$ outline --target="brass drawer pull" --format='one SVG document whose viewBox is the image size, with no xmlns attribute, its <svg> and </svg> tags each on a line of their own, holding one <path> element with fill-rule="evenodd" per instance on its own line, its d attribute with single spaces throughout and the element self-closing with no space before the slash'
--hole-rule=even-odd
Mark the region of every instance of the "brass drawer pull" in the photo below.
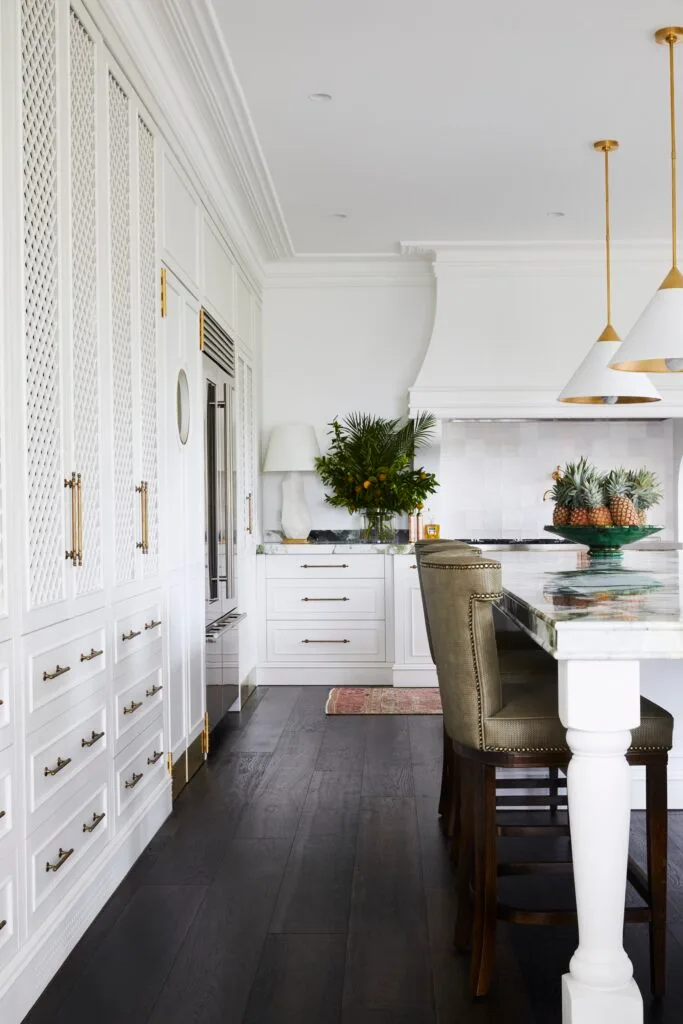
<svg viewBox="0 0 683 1024">
<path fill-rule="evenodd" d="M 305 597 L 301 599 L 304 602 L 347 602 L 351 599 L 347 597 Z"/>
<path fill-rule="evenodd" d="M 93 817 L 91 823 L 84 823 L 82 826 L 82 831 L 85 833 L 92 833 L 97 827 L 105 817 L 105 812 L 101 812 L 100 814 L 93 813 Z"/>
<path fill-rule="evenodd" d="M 51 769 L 46 766 L 44 769 L 44 777 L 55 776 L 71 763 L 72 759 L 70 757 L 65 759 L 58 757 L 56 766 Z"/>
<path fill-rule="evenodd" d="M 155 749 L 152 757 L 147 757 L 147 764 L 152 765 L 156 764 L 163 755 L 163 751 L 159 752 L 158 753 Z"/>
<path fill-rule="evenodd" d="M 146 697 L 150 698 L 155 696 L 159 692 L 163 689 L 162 685 L 158 685 L 154 684 L 152 688 L 146 691 Z"/>
<path fill-rule="evenodd" d="M 143 555 L 149 554 L 149 516 L 148 493 L 148 483 L 145 481 L 141 481 L 140 485 L 135 487 L 136 492 L 140 494 L 141 506 L 141 531 L 142 537 L 141 541 L 136 543 L 136 548 L 140 550 Z"/>
<path fill-rule="evenodd" d="M 300 642 L 307 644 L 315 643 L 326 644 L 347 644 L 351 642 L 350 640 L 346 639 L 340 639 L 342 640 L 334 639 L 327 640 L 321 639 L 322 640 L 310 639 L 305 639 Z"/>
<path fill-rule="evenodd" d="M 63 667 L 58 664 L 54 672 L 50 673 L 44 670 L 43 677 L 43 681 L 50 681 L 55 679 L 67 673 L 71 670 L 69 665 Z"/>
<path fill-rule="evenodd" d="M 149 623 L 145 623 L 144 628 L 146 630 L 151 630 L 156 628 L 162 624 L 161 620 L 156 620 L 152 619 Z"/>
<path fill-rule="evenodd" d="M 81 653 L 80 658 L 80 662 L 88 662 L 100 656 L 104 653 L 103 650 L 97 650 L 91 647 L 90 654 L 85 654 Z"/>
<path fill-rule="evenodd" d="M 48 861 L 46 864 L 46 872 L 57 872 L 74 852 L 74 848 L 67 850 L 63 850 L 60 846 L 58 853 L 58 859 L 53 865 Z"/>
<path fill-rule="evenodd" d="M 102 738 L 103 738 L 105 734 L 104 730 L 98 733 L 93 730 L 90 738 L 88 739 L 82 738 L 81 744 L 83 748 L 90 748 Z"/>
<path fill-rule="evenodd" d="M 135 773 L 134 771 L 131 780 L 125 780 L 125 789 L 131 789 L 135 787 L 143 777 L 143 773 Z"/>
<path fill-rule="evenodd" d="M 131 629 L 129 633 L 122 633 L 121 635 L 122 643 L 133 639 L 141 635 L 141 631 L 135 631 Z"/>
<path fill-rule="evenodd" d="M 142 706 L 142 701 L 138 702 L 131 700 L 130 706 L 123 706 L 123 714 L 125 715 L 134 713 L 137 710 Z"/>
<path fill-rule="evenodd" d="M 336 564 L 325 564 L 315 565 L 304 563 L 299 566 L 304 569 L 325 568 L 342 568 L 344 569 L 349 567 L 348 563 Z"/>
</svg>

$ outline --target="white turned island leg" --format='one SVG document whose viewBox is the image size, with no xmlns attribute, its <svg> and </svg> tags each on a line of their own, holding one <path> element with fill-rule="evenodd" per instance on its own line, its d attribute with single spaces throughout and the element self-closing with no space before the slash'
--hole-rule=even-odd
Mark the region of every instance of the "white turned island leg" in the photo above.
<svg viewBox="0 0 683 1024">
<path fill-rule="evenodd" d="M 563 1024 L 643 1024 L 643 999 L 633 976 L 633 967 L 623 947 L 623 931 L 631 799 L 629 767 L 624 756 L 631 742 L 631 731 L 640 721 L 639 661 L 617 662 L 562 661 L 559 666 L 559 710 L 572 754 L 568 775 L 568 802 L 580 942 L 562 982 Z"/>
</svg>

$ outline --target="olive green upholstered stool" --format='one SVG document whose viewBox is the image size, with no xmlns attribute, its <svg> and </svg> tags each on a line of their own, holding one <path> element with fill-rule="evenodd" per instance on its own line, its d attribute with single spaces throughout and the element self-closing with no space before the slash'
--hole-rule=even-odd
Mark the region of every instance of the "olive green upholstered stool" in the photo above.
<svg viewBox="0 0 683 1024">
<path fill-rule="evenodd" d="M 497 822 L 497 768 L 567 769 L 570 758 L 564 729 L 557 714 L 556 676 L 530 678 L 526 683 L 505 684 L 493 623 L 493 603 L 501 596 L 501 564 L 481 556 L 460 556 L 444 552 L 421 557 L 421 574 L 423 594 L 443 704 L 445 729 L 460 760 L 461 790 L 458 871 L 458 915 L 455 938 L 457 947 L 465 948 L 471 943 L 471 989 L 474 996 L 486 995 L 491 983 L 497 918 L 520 924 L 560 924 L 576 920 L 575 911 L 537 911 L 503 905 L 498 898 L 498 876 L 522 873 L 522 866 L 497 863 L 497 835 L 538 835 L 538 828 L 507 827 Z M 651 988 L 654 995 L 663 995 L 665 984 L 667 824 L 667 761 L 672 742 L 673 718 L 665 710 L 642 697 L 640 726 L 632 731 L 632 743 L 627 754 L 628 764 L 646 767 L 647 873 L 629 859 L 629 880 L 647 905 L 626 910 L 626 921 L 648 922 L 650 931 Z M 557 865 L 523 864 L 525 873 L 558 871 Z M 569 834 L 568 825 L 549 826 L 555 834 Z M 519 804 L 534 803 L 534 797 L 513 798 Z"/>
</svg>

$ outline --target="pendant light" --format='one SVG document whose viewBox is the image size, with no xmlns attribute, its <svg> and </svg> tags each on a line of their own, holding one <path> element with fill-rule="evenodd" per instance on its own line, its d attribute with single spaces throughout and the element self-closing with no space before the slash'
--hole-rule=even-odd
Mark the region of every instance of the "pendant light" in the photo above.
<svg viewBox="0 0 683 1024">
<path fill-rule="evenodd" d="M 676 153 L 675 94 L 674 89 L 674 46 L 683 36 L 683 27 L 671 27 L 657 30 L 655 38 L 658 43 L 668 45 L 670 106 L 671 152 L 672 268 L 624 341 L 611 364 L 616 370 L 655 372 L 683 372 L 683 276 L 677 266 Z"/>
<path fill-rule="evenodd" d="M 594 149 L 604 154 L 606 289 L 607 325 L 558 398 L 560 402 L 580 404 L 600 404 L 609 405 L 641 403 L 659 401 L 660 397 L 650 379 L 644 374 L 622 374 L 611 368 L 610 363 L 622 343 L 611 322 L 611 257 L 610 234 L 609 179 L 609 153 L 618 149 L 618 142 L 614 140 L 601 140 L 594 143 Z"/>
</svg>

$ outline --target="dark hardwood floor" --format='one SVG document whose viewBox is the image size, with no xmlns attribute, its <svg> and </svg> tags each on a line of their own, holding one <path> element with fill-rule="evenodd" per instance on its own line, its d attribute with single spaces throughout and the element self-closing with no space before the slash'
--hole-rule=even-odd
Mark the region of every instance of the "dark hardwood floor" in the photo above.
<svg viewBox="0 0 683 1024">
<path fill-rule="evenodd" d="M 207 763 L 177 801 L 173 813 L 83 938 L 26 1019 L 26 1024 L 189 1024 L 560 1024 L 560 980 L 576 943 L 574 929 L 500 926 L 494 986 L 488 1000 L 474 1004 L 467 993 L 467 961 L 452 951 L 454 911 L 452 878 L 436 815 L 441 749 L 441 717 L 324 717 L 326 687 L 259 689 L 241 716 L 231 716 Z M 625 940 L 645 999 L 647 1024 L 680 1022 L 683 1003 L 683 813 L 670 814 L 669 991 L 659 1005 L 649 999 L 647 926 L 629 926 Z M 509 880 L 525 886 L 524 899 L 571 899 L 571 885 L 554 878 Z M 563 841 L 534 841 L 528 859 L 567 853 Z M 633 814 L 632 848 L 644 856 L 643 815 Z"/>
</svg>

